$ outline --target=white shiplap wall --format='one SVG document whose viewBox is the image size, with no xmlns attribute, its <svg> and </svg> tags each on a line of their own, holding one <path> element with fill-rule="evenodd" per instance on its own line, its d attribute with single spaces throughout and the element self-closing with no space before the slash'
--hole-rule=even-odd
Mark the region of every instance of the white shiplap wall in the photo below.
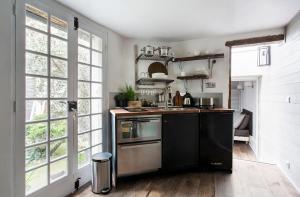
<svg viewBox="0 0 300 197">
<path fill-rule="evenodd" d="M 261 76 L 260 85 L 260 92 L 259 131 L 259 154 L 261 161 L 273 163 L 277 163 L 282 170 L 290 179 L 299 190 L 300 186 L 300 99 L 300 13 L 287 27 L 286 42 L 271 46 L 271 66 L 263 67 L 257 67 L 257 50 L 250 47 L 249 50 L 241 49 L 245 52 L 236 52 L 237 58 L 232 60 L 232 71 L 233 77 L 239 77 L 249 75 Z M 290 168 L 287 167 L 287 163 L 290 163 Z M 286 101 L 290 96 L 290 102 Z"/>
<path fill-rule="evenodd" d="M 241 94 L 240 90 L 235 89 L 231 89 L 231 108 L 235 110 L 236 111 L 240 111 L 241 109 Z"/>
<path fill-rule="evenodd" d="M 272 152 L 276 161 L 281 169 L 285 172 L 299 189 L 300 187 L 300 106 L 300 13 L 289 25 L 287 29 L 286 43 L 279 47 L 274 51 L 272 61 L 272 67 L 262 81 L 261 92 L 262 97 L 261 101 L 262 111 L 261 115 L 262 119 L 262 140 L 266 141 L 266 144 L 262 143 L 262 146 L 266 148 L 262 155 L 267 157 L 268 152 Z M 290 162 L 291 166 L 289 170 L 287 167 L 286 162 Z M 291 102 L 287 103 L 287 97 L 291 97 Z"/>
</svg>

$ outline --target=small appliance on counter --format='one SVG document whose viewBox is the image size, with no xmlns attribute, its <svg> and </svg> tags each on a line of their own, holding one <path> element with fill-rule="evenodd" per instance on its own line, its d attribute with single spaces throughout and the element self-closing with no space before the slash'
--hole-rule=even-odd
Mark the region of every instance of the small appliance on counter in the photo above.
<svg viewBox="0 0 300 197">
<path fill-rule="evenodd" d="M 214 98 L 212 97 L 208 98 L 204 98 L 203 97 L 199 98 L 199 108 L 202 109 L 213 109 L 214 107 Z"/>
<path fill-rule="evenodd" d="M 195 103 L 193 98 L 190 93 L 186 92 L 186 93 L 183 97 L 183 107 L 194 107 L 195 105 Z"/>
</svg>

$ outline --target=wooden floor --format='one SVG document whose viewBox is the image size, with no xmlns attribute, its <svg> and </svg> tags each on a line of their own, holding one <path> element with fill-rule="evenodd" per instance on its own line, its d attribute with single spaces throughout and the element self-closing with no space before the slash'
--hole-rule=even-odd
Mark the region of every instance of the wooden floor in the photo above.
<svg viewBox="0 0 300 197">
<path fill-rule="evenodd" d="M 234 142 L 233 151 L 233 158 L 238 159 L 252 161 L 257 161 L 255 154 L 249 145 L 244 142 Z"/>
<path fill-rule="evenodd" d="M 234 159 L 233 173 L 229 174 L 220 172 L 190 172 L 173 175 L 156 175 L 145 178 L 137 178 L 120 182 L 117 190 L 113 189 L 108 195 L 103 195 L 103 196 L 116 197 L 192 197 L 196 196 L 203 197 L 295 197 L 300 195 L 287 180 L 275 165 L 272 165 L 249 161 Z M 102 196 L 94 194 L 91 191 L 91 186 L 74 195 L 76 197 L 91 197 Z"/>
</svg>

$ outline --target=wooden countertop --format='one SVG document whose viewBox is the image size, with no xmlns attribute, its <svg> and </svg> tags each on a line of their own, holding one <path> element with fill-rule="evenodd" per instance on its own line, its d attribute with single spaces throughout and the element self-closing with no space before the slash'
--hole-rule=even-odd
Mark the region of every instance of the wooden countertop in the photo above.
<svg viewBox="0 0 300 197">
<path fill-rule="evenodd" d="M 166 110 L 163 108 L 143 108 L 147 110 L 146 111 L 136 112 L 130 112 L 122 108 L 116 108 L 110 110 L 110 113 L 118 117 L 121 116 L 128 116 L 147 115 L 151 115 L 166 114 L 170 114 L 189 113 L 195 113 L 214 112 L 231 112 L 235 111 L 233 109 L 219 108 L 215 108 L 210 110 L 194 108 L 181 108 L 178 110 Z"/>
</svg>

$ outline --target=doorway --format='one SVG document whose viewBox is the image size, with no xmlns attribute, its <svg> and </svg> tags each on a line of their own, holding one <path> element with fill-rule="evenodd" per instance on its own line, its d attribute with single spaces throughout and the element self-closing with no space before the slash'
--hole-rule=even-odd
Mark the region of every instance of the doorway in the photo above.
<svg viewBox="0 0 300 197">
<path fill-rule="evenodd" d="M 257 65 L 259 44 L 254 46 L 248 46 L 232 47 L 231 52 L 231 107 L 235 110 L 234 115 L 234 158 L 253 161 L 260 161 L 259 152 L 259 114 L 260 90 L 261 80 L 260 69 Z"/>
<path fill-rule="evenodd" d="M 259 97 L 259 77 L 237 78 L 232 78 L 231 87 L 231 107 L 235 110 L 234 115 L 234 155 L 233 157 L 237 159 L 247 160 L 254 161 L 258 161 L 258 123 L 257 119 L 258 115 Z"/>
</svg>

